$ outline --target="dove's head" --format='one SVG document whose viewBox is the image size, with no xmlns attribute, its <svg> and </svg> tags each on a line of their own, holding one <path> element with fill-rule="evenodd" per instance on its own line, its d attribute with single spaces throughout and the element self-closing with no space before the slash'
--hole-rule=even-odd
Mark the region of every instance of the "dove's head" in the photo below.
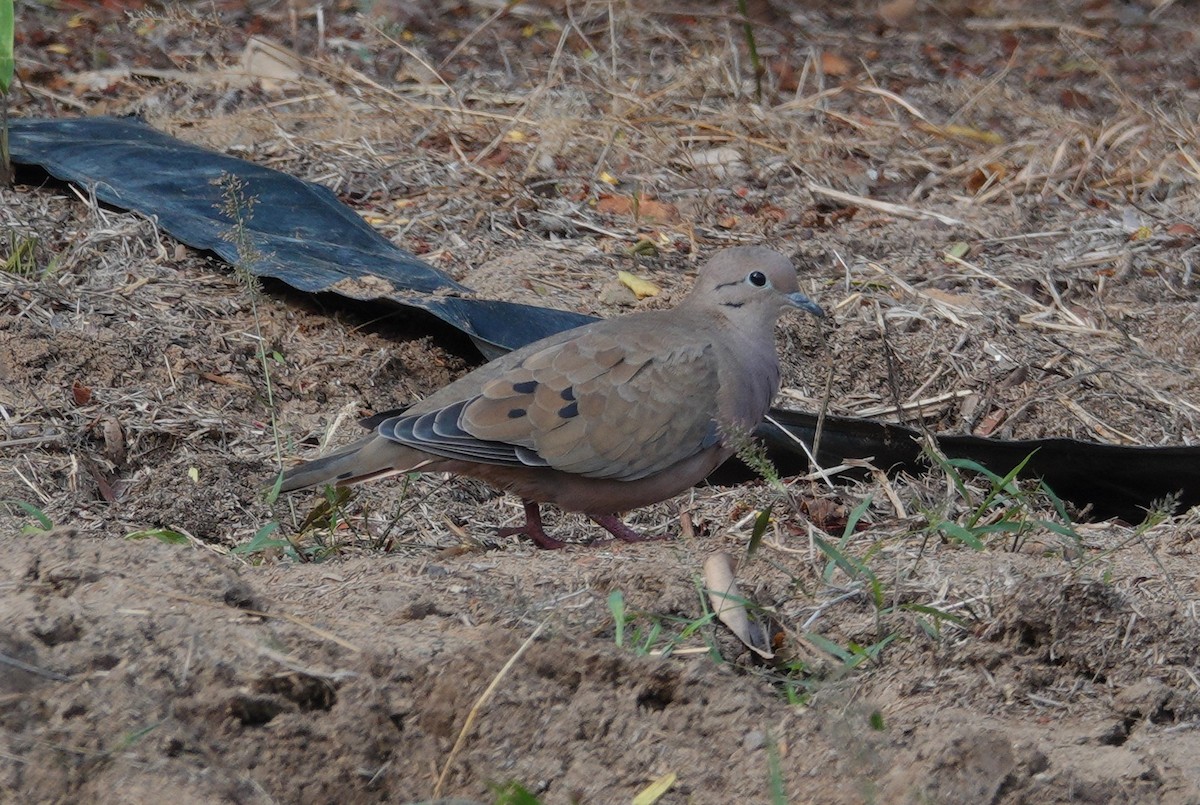
<svg viewBox="0 0 1200 805">
<path fill-rule="evenodd" d="M 736 321 L 753 317 L 772 323 L 783 310 L 797 308 L 822 318 L 825 314 L 819 306 L 799 291 L 796 271 L 790 260 L 778 252 L 763 247 L 733 247 L 718 252 L 701 268 L 695 284 L 683 304 L 716 312 Z"/>
</svg>

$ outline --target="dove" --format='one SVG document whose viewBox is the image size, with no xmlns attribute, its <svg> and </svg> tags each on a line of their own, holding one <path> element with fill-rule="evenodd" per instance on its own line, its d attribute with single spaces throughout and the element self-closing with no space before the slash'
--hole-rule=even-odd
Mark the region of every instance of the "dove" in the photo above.
<svg viewBox="0 0 1200 805">
<path fill-rule="evenodd" d="M 703 480 L 732 454 L 766 414 L 782 379 L 773 328 L 782 312 L 795 308 L 822 317 L 825 312 L 799 290 L 795 268 L 787 257 L 763 247 L 732 247 L 718 252 L 700 269 L 692 289 L 674 308 L 639 312 L 589 324 L 546 337 L 480 366 L 411 407 L 380 413 L 361 422 L 374 433 L 332 453 L 284 471 L 280 489 L 285 492 L 323 485 L 345 486 L 400 473 L 439 472 L 471 476 L 523 499 L 526 524 L 498 531 L 501 536 L 522 534 L 542 548 L 561 548 L 565 543 L 544 532 L 540 504 L 582 513 L 620 540 L 632 542 L 647 539 L 618 518 L 622 513 L 676 496 Z"/>
</svg>

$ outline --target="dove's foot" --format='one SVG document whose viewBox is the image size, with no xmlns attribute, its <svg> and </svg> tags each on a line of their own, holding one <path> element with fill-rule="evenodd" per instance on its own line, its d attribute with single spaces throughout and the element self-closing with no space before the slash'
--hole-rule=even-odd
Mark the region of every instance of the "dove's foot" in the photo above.
<svg viewBox="0 0 1200 805">
<path fill-rule="evenodd" d="M 524 526 L 500 528 L 496 536 L 503 537 L 515 535 L 525 535 L 541 549 L 561 549 L 567 544 L 550 536 L 545 533 L 541 520 L 539 503 L 530 501 L 524 501 L 526 520 Z"/>
<path fill-rule="evenodd" d="M 638 542 L 665 539 L 666 535 L 654 537 L 642 534 L 627 525 L 614 515 L 587 515 L 591 519 L 618 539 L 627 542 Z"/>
</svg>

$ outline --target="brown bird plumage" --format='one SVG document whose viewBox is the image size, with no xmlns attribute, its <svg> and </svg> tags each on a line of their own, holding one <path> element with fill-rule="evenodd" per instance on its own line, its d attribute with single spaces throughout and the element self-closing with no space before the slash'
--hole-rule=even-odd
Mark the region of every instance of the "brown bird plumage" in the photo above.
<svg viewBox="0 0 1200 805">
<path fill-rule="evenodd" d="M 364 420 L 376 433 L 324 457 L 285 471 L 282 492 L 324 484 L 346 485 L 413 470 L 470 475 L 523 498 L 527 524 L 501 533 L 523 533 L 544 549 L 564 544 L 546 535 L 541 525 L 539 503 L 552 503 L 567 511 L 583 512 L 619 539 L 634 541 L 644 538 L 617 519 L 616 514 L 672 497 L 698 483 L 735 451 L 726 434 L 746 434 L 760 423 L 778 389 L 781 376 L 773 336 L 774 322 L 786 308 L 800 308 L 821 317 L 822 309 L 799 292 L 794 267 L 784 256 L 765 248 L 741 247 L 720 251 L 701 269 L 693 290 L 674 309 L 643 312 L 590 324 L 545 338 L 483 365 L 415 405 Z"/>
</svg>

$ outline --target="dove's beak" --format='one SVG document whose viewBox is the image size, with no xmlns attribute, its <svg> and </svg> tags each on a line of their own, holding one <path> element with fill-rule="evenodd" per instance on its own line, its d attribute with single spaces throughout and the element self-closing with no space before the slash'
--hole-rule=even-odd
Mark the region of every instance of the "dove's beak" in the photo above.
<svg viewBox="0 0 1200 805">
<path fill-rule="evenodd" d="M 792 306 L 812 314 L 820 318 L 825 318 L 825 313 L 821 307 L 802 293 L 797 292 L 795 293 L 787 294 L 786 297 Z"/>
</svg>

